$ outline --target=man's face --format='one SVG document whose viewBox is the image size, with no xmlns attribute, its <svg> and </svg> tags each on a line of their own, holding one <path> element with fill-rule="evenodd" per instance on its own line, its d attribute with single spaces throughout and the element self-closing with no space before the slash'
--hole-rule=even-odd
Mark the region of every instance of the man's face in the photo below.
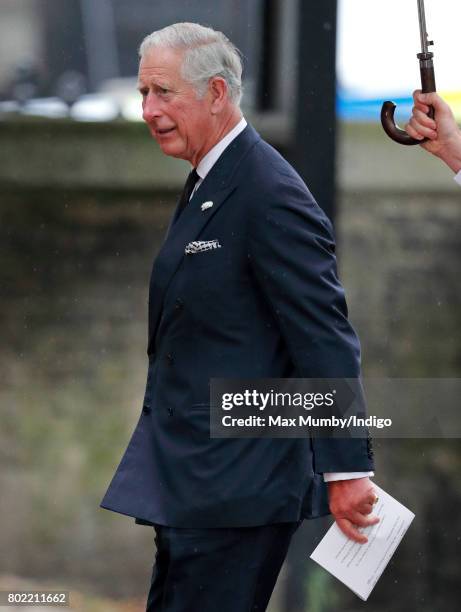
<svg viewBox="0 0 461 612">
<path fill-rule="evenodd" d="M 207 151 L 207 135 L 210 131 L 210 97 L 207 92 L 203 99 L 197 99 L 196 93 L 191 84 L 184 80 L 181 75 L 182 52 L 162 47 L 151 49 L 141 58 L 138 77 L 138 87 L 142 95 L 143 118 L 149 127 L 151 134 L 157 141 L 164 154 L 188 160 L 195 166 Z"/>
</svg>

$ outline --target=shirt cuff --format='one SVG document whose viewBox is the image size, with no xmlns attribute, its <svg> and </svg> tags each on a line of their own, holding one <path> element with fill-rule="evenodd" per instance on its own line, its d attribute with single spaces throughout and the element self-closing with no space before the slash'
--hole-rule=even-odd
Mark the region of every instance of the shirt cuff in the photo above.
<svg viewBox="0 0 461 612">
<path fill-rule="evenodd" d="M 457 182 L 460 186 L 461 184 L 461 169 L 455 176 L 454 178 L 455 182 Z"/>
<path fill-rule="evenodd" d="M 325 482 L 330 482 L 340 480 L 356 479 L 366 477 L 374 477 L 374 471 L 369 471 L 367 472 L 342 472 L 324 473 L 323 476 Z"/>
</svg>

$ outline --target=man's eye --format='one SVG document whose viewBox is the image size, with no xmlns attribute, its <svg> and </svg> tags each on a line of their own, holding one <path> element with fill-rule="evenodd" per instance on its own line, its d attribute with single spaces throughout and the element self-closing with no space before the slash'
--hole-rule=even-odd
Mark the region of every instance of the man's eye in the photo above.
<svg viewBox="0 0 461 612">
<path fill-rule="evenodd" d="M 160 92 L 164 95 L 168 94 L 169 93 L 169 89 L 165 88 L 160 88 Z"/>
<path fill-rule="evenodd" d="M 141 93 L 142 97 L 146 97 L 148 93 L 148 91 L 146 90 L 140 90 L 140 95 Z"/>
</svg>

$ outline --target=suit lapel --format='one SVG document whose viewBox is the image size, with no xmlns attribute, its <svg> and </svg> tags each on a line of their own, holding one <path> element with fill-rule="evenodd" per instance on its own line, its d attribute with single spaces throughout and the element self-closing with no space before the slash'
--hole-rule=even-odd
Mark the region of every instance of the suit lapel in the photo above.
<svg viewBox="0 0 461 612">
<path fill-rule="evenodd" d="M 154 340 L 162 309 L 164 297 L 169 285 L 183 258 L 186 245 L 190 242 L 198 239 L 202 231 L 237 186 L 233 176 L 242 158 L 248 151 L 260 138 L 256 131 L 249 124 L 225 150 L 197 190 L 177 221 L 169 227 L 166 239 L 154 263 L 152 271 L 149 292 L 149 332 L 148 353 L 152 353 Z M 202 211 L 200 206 L 207 201 L 213 201 L 212 207 Z"/>
</svg>

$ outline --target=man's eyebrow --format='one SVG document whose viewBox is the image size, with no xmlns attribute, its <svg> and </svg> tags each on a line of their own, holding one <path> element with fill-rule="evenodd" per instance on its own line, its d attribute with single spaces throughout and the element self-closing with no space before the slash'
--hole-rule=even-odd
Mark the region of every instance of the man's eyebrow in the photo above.
<svg viewBox="0 0 461 612">
<path fill-rule="evenodd" d="M 153 79 L 151 83 L 142 83 L 138 81 L 137 84 L 137 90 L 141 91 L 142 90 L 146 88 L 150 88 L 148 87 L 153 84 L 154 87 L 161 88 L 165 88 L 169 89 L 170 88 L 170 84 L 165 81 L 166 82 L 159 82 Z"/>
</svg>

